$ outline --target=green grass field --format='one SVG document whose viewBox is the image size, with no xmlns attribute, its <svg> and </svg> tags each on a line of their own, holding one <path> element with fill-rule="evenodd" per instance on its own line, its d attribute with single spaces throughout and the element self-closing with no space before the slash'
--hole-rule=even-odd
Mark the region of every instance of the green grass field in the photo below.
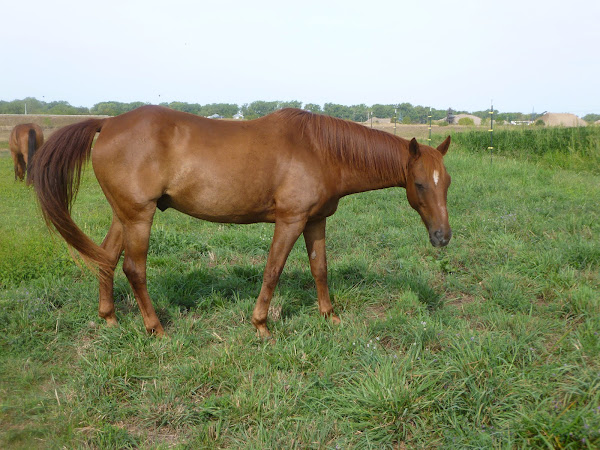
<svg viewBox="0 0 600 450">
<path fill-rule="evenodd" d="M 39 215 L 32 190 L 14 181 L 9 153 L 0 151 L 0 448 L 436 448 L 598 448 L 600 442 L 600 178 L 597 167 L 546 164 L 548 160 L 523 157 L 526 153 L 493 156 L 460 142 L 452 146 L 445 162 L 453 178 L 448 201 L 454 236 L 448 248 L 432 248 L 417 213 L 410 208 L 403 189 L 370 192 L 342 199 L 338 212 L 328 222 L 328 262 L 333 304 L 344 323 L 336 327 L 318 316 L 315 291 L 303 243 L 299 241 L 290 256 L 274 298 L 269 325 L 276 339 L 274 343 L 259 341 L 249 320 L 260 286 L 273 226 L 264 224 L 241 226 L 200 222 L 170 210 L 156 215 L 149 254 L 148 287 L 168 336 L 162 340 L 147 335 L 125 276 L 118 270 L 115 289 L 120 328 L 106 328 L 97 316 L 97 281 L 73 262 L 62 240 L 49 234 Z M 89 170 L 74 207 L 75 221 L 98 242 L 110 225 L 110 210 Z"/>
</svg>

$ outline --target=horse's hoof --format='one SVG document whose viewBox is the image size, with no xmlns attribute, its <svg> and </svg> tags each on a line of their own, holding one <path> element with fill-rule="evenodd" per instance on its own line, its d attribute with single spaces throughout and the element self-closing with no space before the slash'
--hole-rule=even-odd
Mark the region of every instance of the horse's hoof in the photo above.
<svg viewBox="0 0 600 450">
<path fill-rule="evenodd" d="M 330 319 L 332 323 L 336 325 L 341 324 L 341 320 L 337 315 L 332 313 L 332 314 L 329 315 L 329 319 Z"/>
<path fill-rule="evenodd" d="M 276 343 L 276 339 L 271 335 L 267 336 L 262 336 L 260 337 L 261 343 L 265 343 L 268 344 L 273 345 Z"/>
<path fill-rule="evenodd" d="M 272 336 L 266 325 L 266 320 L 264 321 L 255 320 L 253 317 L 252 322 L 252 323 L 255 327 L 257 331 L 258 337 L 262 339 L 263 340 L 272 339 Z"/>
<path fill-rule="evenodd" d="M 341 319 L 332 311 L 325 313 L 321 313 L 322 316 L 328 318 L 331 322 L 332 323 L 336 325 L 341 323 Z"/>
<path fill-rule="evenodd" d="M 257 330 L 258 337 L 262 340 L 264 341 L 273 340 L 273 337 L 271 333 L 266 328 L 263 330 Z"/>
<path fill-rule="evenodd" d="M 147 329 L 148 334 L 158 337 L 165 337 L 166 335 L 162 326 L 163 325 L 158 325 L 158 326 L 151 328 Z"/>
<path fill-rule="evenodd" d="M 105 318 L 106 322 L 106 325 L 109 327 L 118 327 L 119 324 L 118 323 L 117 319 L 114 317 L 107 317 L 109 318 Z"/>
</svg>

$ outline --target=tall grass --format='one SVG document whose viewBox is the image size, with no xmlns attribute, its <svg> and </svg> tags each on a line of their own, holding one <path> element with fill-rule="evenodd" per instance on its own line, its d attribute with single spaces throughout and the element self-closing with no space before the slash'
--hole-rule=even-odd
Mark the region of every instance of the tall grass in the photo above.
<svg viewBox="0 0 600 450">
<path fill-rule="evenodd" d="M 538 162 L 553 167 L 600 173 L 600 127 L 594 126 L 566 128 L 562 127 L 539 127 L 531 126 L 512 129 L 501 128 L 493 132 L 494 154 Z M 472 152 L 489 153 L 490 132 L 476 130 L 453 134 L 454 143 Z"/>
<path fill-rule="evenodd" d="M 61 239 L 51 239 L 40 218 L 30 189 L 12 180 L 10 157 L 0 154 L 0 282 L 0 448 L 598 448 L 600 444 L 600 248 L 600 177 L 504 157 L 490 160 L 458 142 L 445 158 L 453 180 L 448 201 L 453 240 L 444 250 L 430 247 L 423 225 L 400 189 L 371 192 L 345 198 L 328 224 L 329 276 L 333 302 L 344 323 L 336 328 L 318 316 L 315 291 L 302 241 L 293 248 L 276 293 L 268 321 L 277 341 L 261 342 L 248 321 L 259 290 L 273 225 L 232 226 L 200 222 L 172 211 L 156 214 L 148 265 L 149 292 L 169 336 L 161 340 L 146 336 L 135 300 L 119 267 L 114 287 L 120 328 L 106 328 L 97 317 L 97 281 L 70 261 Z M 110 212 L 96 181 L 87 173 L 74 208 L 75 220 L 99 242 L 110 225 Z"/>
</svg>

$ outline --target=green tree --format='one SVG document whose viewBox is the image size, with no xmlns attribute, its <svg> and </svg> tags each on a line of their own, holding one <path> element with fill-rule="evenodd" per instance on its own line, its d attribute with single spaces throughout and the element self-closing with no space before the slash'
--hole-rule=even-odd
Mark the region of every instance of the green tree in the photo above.
<svg viewBox="0 0 600 450">
<path fill-rule="evenodd" d="M 397 105 L 390 105 L 374 104 L 372 107 L 374 117 L 381 118 L 390 118 L 394 117 L 395 113 L 395 109 L 397 109 Z"/>
<path fill-rule="evenodd" d="M 64 115 L 68 115 L 89 114 L 89 109 L 84 107 L 75 107 L 71 105 L 65 101 L 57 101 L 46 104 L 46 110 L 42 113 L 47 114 Z"/>
<path fill-rule="evenodd" d="M 322 108 L 320 105 L 312 103 L 308 103 L 304 105 L 304 109 L 310 111 L 314 113 L 319 113 L 319 114 L 323 112 Z"/>
<path fill-rule="evenodd" d="M 406 124 L 410 124 L 416 122 L 417 118 L 414 109 L 413 104 L 404 102 L 398 105 L 397 110 L 398 108 L 398 114 L 401 119 L 402 123 Z"/>
<path fill-rule="evenodd" d="M 198 114 L 206 117 L 211 116 L 215 114 L 225 117 L 230 118 L 240 110 L 237 104 L 214 103 L 201 106 L 199 105 L 199 109 Z"/>
<path fill-rule="evenodd" d="M 168 107 L 175 110 L 184 112 L 192 114 L 198 114 L 205 115 L 201 113 L 201 105 L 197 104 L 192 104 L 185 102 L 176 101 L 168 104 Z"/>
<path fill-rule="evenodd" d="M 298 108 L 298 109 L 302 107 L 302 102 L 298 101 L 286 101 L 284 102 L 279 102 L 278 109 L 289 108 Z"/>
<path fill-rule="evenodd" d="M 22 101 L 23 105 L 23 112 L 25 104 L 27 105 L 27 112 L 30 114 L 43 114 L 47 112 L 48 106 L 45 102 L 40 101 L 35 98 L 27 97 Z M 67 102 L 61 102 L 67 105 Z"/>
<path fill-rule="evenodd" d="M 594 123 L 599 120 L 600 120 L 600 114 L 597 114 L 591 113 L 586 115 L 582 118 L 582 119 L 586 121 L 588 124 L 593 123 Z"/>
<path fill-rule="evenodd" d="M 343 105 L 331 103 L 325 103 L 323 109 L 323 113 L 330 116 L 344 119 L 349 120 L 353 120 L 354 115 L 351 107 Z"/>
<path fill-rule="evenodd" d="M 413 108 L 413 113 L 411 117 L 412 118 L 414 118 L 412 123 L 418 123 L 423 124 L 428 123 L 428 117 L 430 112 L 430 108 L 418 105 Z"/>
<path fill-rule="evenodd" d="M 482 119 L 482 120 L 489 119 L 491 114 L 489 109 L 486 110 L 471 112 L 471 114 L 478 117 Z M 494 110 L 494 121 L 499 113 L 499 110 Z"/>
<path fill-rule="evenodd" d="M 432 109 L 431 111 L 432 119 L 433 121 L 440 120 L 446 118 L 447 112 L 447 110 L 437 109 Z"/>
<path fill-rule="evenodd" d="M 252 119 L 262 117 L 275 111 L 279 108 L 280 102 L 276 101 L 269 102 L 265 101 L 255 101 L 249 104 L 244 104 L 241 109 L 243 114 L 246 119 Z"/>
<path fill-rule="evenodd" d="M 130 111 L 146 104 L 142 102 L 137 102 L 125 103 L 113 101 L 107 102 L 101 102 L 94 105 L 90 110 L 91 114 L 104 115 L 115 116 Z"/>
<path fill-rule="evenodd" d="M 49 107 L 46 111 L 46 113 L 50 114 L 61 115 L 70 114 L 72 111 L 72 107 L 65 101 L 56 101 L 58 102 L 53 102 L 47 106 L 49 106 Z"/>
<path fill-rule="evenodd" d="M 349 108 L 353 111 L 352 112 L 351 120 L 358 122 L 363 122 L 367 121 L 369 112 L 369 107 L 365 104 L 359 104 L 357 105 L 353 105 Z"/>
</svg>

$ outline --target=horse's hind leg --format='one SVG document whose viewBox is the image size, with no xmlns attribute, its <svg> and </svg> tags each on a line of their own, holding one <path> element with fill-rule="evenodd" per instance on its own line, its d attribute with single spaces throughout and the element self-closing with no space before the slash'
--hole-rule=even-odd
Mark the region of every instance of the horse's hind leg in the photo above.
<svg viewBox="0 0 600 450">
<path fill-rule="evenodd" d="M 101 246 L 104 248 L 111 258 L 111 265 L 110 270 L 100 272 L 99 277 L 99 316 L 105 319 L 109 326 L 117 325 L 114 303 L 113 292 L 114 270 L 123 251 L 123 228 L 121 223 L 117 218 L 113 216 L 113 220 L 110 229 Z"/>
<path fill-rule="evenodd" d="M 12 152 L 11 151 L 11 155 L 13 159 L 14 164 L 15 180 L 22 180 L 24 179 L 25 169 L 25 162 L 22 155 L 18 153 Z"/>
<path fill-rule="evenodd" d="M 156 208 L 155 204 L 150 206 L 133 220 L 129 220 L 123 224 L 125 256 L 124 254 L 123 270 L 129 281 L 132 288 L 143 318 L 146 330 L 152 334 L 161 335 L 165 332 L 156 314 L 147 290 L 146 273 L 146 264 L 150 233 L 153 216 Z"/>
<path fill-rule="evenodd" d="M 26 162 L 24 157 L 22 153 L 21 152 L 18 156 L 19 172 L 19 178 L 22 182 L 23 181 L 26 173 Z"/>
<path fill-rule="evenodd" d="M 18 172 L 19 168 L 18 163 L 18 159 L 17 154 L 11 151 L 11 156 L 13 160 L 14 170 L 14 178 L 16 182 L 18 178 Z"/>
</svg>

